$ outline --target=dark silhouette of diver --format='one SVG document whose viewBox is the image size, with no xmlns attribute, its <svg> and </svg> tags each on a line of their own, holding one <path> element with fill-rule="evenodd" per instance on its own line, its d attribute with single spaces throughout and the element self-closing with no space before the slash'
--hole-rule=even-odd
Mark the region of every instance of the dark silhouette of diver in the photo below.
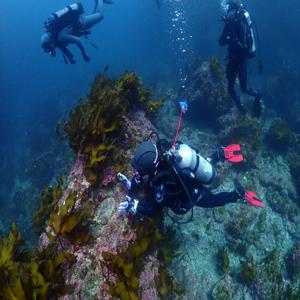
<svg viewBox="0 0 300 300">
<path fill-rule="evenodd" d="M 241 101 L 240 97 L 236 94 L 235 87 L 236 78 L 238 77 L 240 84 L 241 91 L 248 94 L 254 98 L 252 115 L 259 118 L 262 112 L 262 96 L 256 91 L 247 87 L 247 69 L 248 59 L 253 58 L 256 52 L 256 47 L 252 25 L 249 13 L 243 6 L 233 1 L 229 1 L 227 13 L 223 18 L 225 25 L 219 40 L 220 45 L 228 45 L 227 68 L 228 92 L 235 102 L 239 110 L 243 114 L 247 113 Z"/>
<path fill-rule="evenodd" d="M 148 140 L 140 144 L 137 148 L 131 163 L 136 172 L 130 182 L 125 175 L 118 173 L 117 177 L 124 185 L 128 189 L 128 194 L 124 200 L 119 204 L 119 213 L 124 214 L 128 214 L 129 219 L 135 217 L 152 216 L 160 212 L 164 207 L 168 207 L 176 214 L 182 215 L 193 209 L 194 206 L 207 207 L 218 207 L 223 206 L 229 203 L 234 203 L 240 200 L 254 206 L 263 207 L 264 205 L 255 193 L 247 190 L 240 186 L 230 192 L 222 192 L 214 195 L 206 186 L 214 180 L 216 172 L 214 167 L 218 161 L 229 161 L 237 163 L 243 160 L 240 146 L 236 144 L 221 148 L 209 158 L 206 159 L 185 143 L 177 142 L 171 147 L 168 141 L 158 139 L 157 143 Z M 145 190 L 144 197 L 139 197 L 139 188 L 143 186 Z M 193 214 L 191 214 L 190 221 Z"/>
<path fill-rule="evenodd" d="M 56 12 L 51 14 L 45 23 L 45 31 L 47 32 L 42 35 L 41 42 L 42 47 L 46 53 L 49 53 L 52 57 L 56 57 L 56 49 L 60 49 L 62 53 L 66 63 L 76 64 L 76 62 L 73 55 L 67 47 L 68 45 L 73 44 L 77 45 L 81 52 L 84 59 L 87 63 L 90 59 L 86 52 L 81 40 L 80 36 L 86 36 L 90 33 L 89 29 L 103 19 L 103 3 L 107 3 L 111 4 L 113 0 L 94 0 L 95 4 L 92 14 L 87 15 L 83 15 L 84 11 L 82 4 L 78 2 L 70 5 Z"/>
</svg>

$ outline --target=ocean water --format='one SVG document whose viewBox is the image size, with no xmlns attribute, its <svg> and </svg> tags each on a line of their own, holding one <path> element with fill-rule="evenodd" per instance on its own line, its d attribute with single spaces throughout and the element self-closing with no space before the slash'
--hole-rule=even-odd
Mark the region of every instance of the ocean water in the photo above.
<svg viewBox="0 0 300 300">
<path fill-rule="evenodd" d="M 31 229 L 31 213 L 38 207 L 39 193 L 58 176 L 67 172 L 73 157 L 65 144 L 57 139 L 54 128 L 61 116 L 66 116 L 79 99 L 87 94 L 96 76 L 109 66 L 107 76 L 116 76 L 127 70 L 135 70 L 146 84 L 158 92 L 159 88 L 186 88 L 186 66 L 196 57 L 206 60 L 217 56 L 225 65 L 226 49 L 218 45 L 218 39 L 223 27 L 221 17 L 224 12 L 225 1 L 213 0 L 114 0 L 112 5 L 104 4 L 104 19 L 92 28 L 90 39 L 99 49 L 92 47 L 89 41 L 83 38 L 84 45 L 91 59 L 88 63 L 84 62 L 78 50 L 75 46 L 70 47 L 77 61 L 75 65 L 66 65 L 59 52 L 54 59 L 43 52 L 40 45 L 44 22 L 51 13 L 72 2 L 63 0 L 25 1 L 3 0 L 0 12 L 0 136 L 1 140 L 0 153 L 1 157 L 0 172 L 0 233 L 5 233 L 12 222 L 16 222 L 23 234 L 30 239 L 33 235 Z M 261 76 L 256 71 L 257 58 L 249 63 L 249 82 L 263 91 L 272 79 L 284 72 L 300 74 L 300 0 L 283 1 L 279 0 L 249 0 L 243 2 L 251 14 L 259 33 L 259 45 L 264 72 Z M 86 13 L 92 10 L 93 0 L 82 1 Z M 294 97 L 300 104 L 299 89 L 293 87 L 293 94 L 286 97 Z M 300 121 L 290 125 L 295 132 L 300 132 Z M 282 87 L 283 93 L 289 91 L 283 76 Z M 271 114 L 279 113 L 281 104 L 279 103 Z M 65 166 L 61 166 L 60 156 L 66 158 Z M 272 106 L 270 94 L 265 106 Z"/>
</svg>

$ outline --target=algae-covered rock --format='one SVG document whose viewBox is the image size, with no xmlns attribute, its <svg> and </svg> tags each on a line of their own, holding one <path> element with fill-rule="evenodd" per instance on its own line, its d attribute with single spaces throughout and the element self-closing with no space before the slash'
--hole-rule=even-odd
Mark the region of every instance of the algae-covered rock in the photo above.
<svg viewBox="0 0 300 300">
<path fill-rule="evenodd" d="M 295 245 L 288 256 L 288 263 L 287 261 L 288 271 L 289 275 L 293 278 L 299 278 L 300 280 L 300 244 L 299 242 L 295 244 Z"/>
<path fill-rule="evenodd" d="M 265 87 L 264 92 L 264 100 L 267 106 L 275 110 L 278 116 L 284 119 L 289 125 L 294 130 L 299 133 L 300 129 L 300 109 L 299 98 L 300 88 L 299 90 L 300 82 L 300 73 L 289 69 L 285 69 L 278 74 L 271 78 Z"/>
<path fill-rule="evenodd" d="M 218 282 L 213 289 L 212 294 L 212 296 L 213 300 L 229 300 L 234 299 L 232 284 L 232 279 L 228 274 L 227 276 Z"/>
<path fill-rule="evenodd" d="M 244 161 L 247 163 L 251 163 L 255 159 L 256 155 L 260 152 L 262 144 L 263 130 L 261 122 L 259 120 L 242 116 L 236 118 L 232 115 L 226 115 L 226 116 L 219 118 L 220 129 L 221 129 L 218 135 L 219 142 L 223 145 L 228 145 L 234 143 L 239 143 L 242 147 L 242 151 L 244 155 Z"/>
<path fill-rule="evenodd" d="M 296 138 L 295 149 L 294 147 L 293 152 L 290 153 L 288 157 L 288 161 L 292 178 L 298 192 L 298 198 L 297 202 L 300 207 L 300 139 L 299 134 Z"/>
<path fill-rule="evenodd" d="M 122 141 L 126 140 L 126 133 L 123 126 L 124 117 L 133 106 L 141 107 L 152 116 L 160 107 L 163 101 L 153 99 L 149 91 L 142 86 L 142 82 L 136 74 L 132 72 L 125 72 L 119 79 L 115 80 L 107 79 L 102 75 L 95 80 L 90 93 L 86 99 L 79 101 L 76 107 L 72 110 L 68 121 L 63 122 L 63 135 L 68 138 L 70 147 L 82 158 L 85 164 L 84 172 L 87 178 L 91 182 L 95 182 L 101 178 L 103 174 L 103 170 L 113 162 L 116 169 L 120 169 L 124 162 L 122 158 L 124 151 L 128 150 L 130 145 L 122 144 Z"/>
<path fill-rule="evenodd" d="M 218 264 L 219 270 L 220 268 L 221 273 L 228 273 L 229 271 L 230 265 L 230 261 L 228 251 L 224 248 L 220 248 L 217 255 Z"/>
<path fill-rule="evenodd" d="M 267 139 L 269 143 L 270 148 L 278 152 L 287 152 L 289 148 L 295 141 L 295 137 L 293 133 L 289 127 L 286 122 L 281 119 L 277 118 L 272 121 L 269 130 L 267 134 Z"/>
<path fill-rule="evenodd" d="M 195 58 L 194 62 L 189 65 L 187 69 L 187 78 L 186 89 L 179 95 L 179 99 L 188 99 L 189 103 L 189 110 L 188 115 L 189 119 L 196 124 L 210 124 L 214 126 L 215 120 L 220 116 L 228 112 L 232 104 L 227 92 L 226 77 L 224 68 L 220 61 L 216 58 L 213 58 L 209 61 L 201 61 Z"/>
</svg>

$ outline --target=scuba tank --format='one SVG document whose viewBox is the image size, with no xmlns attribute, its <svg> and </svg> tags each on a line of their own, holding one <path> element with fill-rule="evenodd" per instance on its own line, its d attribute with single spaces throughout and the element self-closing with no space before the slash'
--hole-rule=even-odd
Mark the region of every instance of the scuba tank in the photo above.
<svg viewBox="0 0 300 300">
<path fill-rule="evenodd" d="M 256 52 L 256 45 L 254 36 L 254 32 L 251 17 L 250 19 L 250 15 L 248 11 L 244 10 L 243 13 L 245 21 L 246 24 L 248 28 L 247 37 L 246 36 L 247 40 L 246 42 L 248 47 L 248 54 L 249 58 L 251 58 L 255 56 Z"/>
<path fill-rule="evenodd" d="M 195 180 L 203 184 L 207 184 L 211 183 L 215 176 L 215 171 L 211 163 L 199 154 L 193 149 L 189 146 L 185 144 L 176 144 L 175 153 L 175 160 L 174 164 L 179 173 L 182 173 L 186 175 L 190 178 Z"/>
<path fill-rule="evenodd" d="M 83 8 L 81 4 L 82 3 L 74 3 L 56 12 L 51 14 L 45 22 L 45 31 L 51 34 L 55 34 L 59 32 L 59 31 L 77 21 L 79 17 L 83 12 Z"/>
</svg>

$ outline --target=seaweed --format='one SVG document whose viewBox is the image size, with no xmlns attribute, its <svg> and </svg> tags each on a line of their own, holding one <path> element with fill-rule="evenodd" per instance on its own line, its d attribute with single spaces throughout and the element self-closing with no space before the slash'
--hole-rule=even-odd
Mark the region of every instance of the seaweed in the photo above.
<svg viewBox="0 0 300 300">
<path fill-rule="evenodd" d="M 108 292 L 113 296 L 123 299 L 139 299 L 139 276 L 144 266 L 146 255 L 155 249 L 158 249 L 160 261 L 166 265 L 170 262 L 173 257 L 174 253 L 178 247 L 178 243 L 173 239 L 175 235 L 170 228 L 167 228 L 167 232 L 169 232 L 168 239 L 164 238 L 158 226 L 157 227 L 158 219 L 151 220 L 148 220 L 142 224 L 137 222 L 134 224 L 137 236 L 135 242 L 128 247 L 124 252 L 116 254 L 106 252 L 102 254 L 105 261 L 103 267 L 107 267 L 117 278 L 116 283 L 112 285 L 112 284 L 108 282 L 109 288 Z M 179 294 L 183 291 L 179 286 L 175 284 L 173 279 L 167 272 L 164 266 L 160 266 L 159 271 L 159 275 L 155 280 L 158 292 L 160 293 L 163 299 L 168 299 L 169 295 Z"/>
<path fill-rule="evenodd" d="M 216 57 L 212 57 L 209 63 L 211 73 L 213 76 L 217 81 L 221 81 L 225 80 L 225 75 L 224 68 L 222 64 L 218 58 Z"/>
<path fill-rule="evenodd" d="M 241 268 L 240 273 L 241 279 L 245 284 L 250 285 L 254 283 L 257 279 L 257 268 L 255 264 L 254 265 L 254 260 L 253 256 L 249 254 L 246 259 L 247 260 L 240 260 L 240 264 Z"/>
<path fill-rule="evenodd" d="M 295 142 L 295 137 L 292 131 L 288 126 L 286 122 L 279 118 L 277 118 L 272 121 L 271 125 L 267 134 L 267 142 L 268 140 L 270 146 L 274 151 L 281 152 L 287 152 L 292 144 Z"/>
<path fill-rule="evenodd" d="M 83 202 L 80 209 L 76 209 L 75 205 L 77 200 L 82 201 L 82 199 L 78 199 L 75 194 L 70 193 L 62 205 L 61 205 L 55 210 L 51 212 L 50 217 L 48 221 L 48 225 L 51 229 L 47 234 L 49 238 L 53 241 L 60 241 L 60 237 L 66 238 L 71 241 L 72 245 L 78 245 L 84 243 L 91 242 L 94 240 L 92 235 L 89 232 L 89 221 L 91 218 L 93 211 L 93 206 L 91 202 L 87 201 Z"/>
<path fill-rule="evenodd" d="M 177 296 L 176 295 L 180 297 L 184 294 L 184 290 L 179 284 L 175 282 L 174 278 L 172 277 L 164 266 L 160 266 L 159 269 L 159 275 L 155 278 L 155 282 L 156 288 L 160 297 L 160 299 L 164 300 L 173 299 Z"/>
<path fill-rule="evenodd" d="M 42 192 L 40 196 L 40 206 L 38 210 L 38 211 L 33 213 L 33 223 L 32 227 L 34 232 L 38 234 L 41 234 L 44 229 L 46 222 L 49 218 L 51 212 L 58 203 L 58 200 L 62 197 L 63 193 L 63 178 L 58 178 L 53 188 L 50 186 L 45 188 Z"/>
<path fill-rule="evenodd" d="M 217 256 L 218 266 L 222 274 L 223 273 L 228 273 L 229 271 L 230 266 L 230 262 L 228 252 L 225 248 L 220 248 L 217 254 Z"/>
<path fill-rule="evenodd" d="M 61 264 L 66 261 L 70 263 L 74 262 L 74 258 L 72 254 L 68 253 L 62 253 L 56 254 L 56 251 L 50 251 L 50 248 L 43 252 L 43 257 L 41 257 L 41 253 L 28 253 L 24 252 L 24 244 L 20 233 L 18 232 L 15 223 L 11 227 L 8 238 L 0 237 L 0 297 L 8 300 L 23 299 L 47 299 L 54 295 L 63 295 L 70 291 L 70 286 L 64 284 L 62 273 Z"/>
<path fill-rule="evenodd" d="M 80 154 L 83 159 L 85 164 L 85 168 L 84 172 L 88 180 L 93 183 L 101 179 L 104 169 L 113 161 L 115 165 L 123 166 L 124 162 L 122 159 L 120 142 L 124 139 L 122 130 L 123 118 L 126 113 L 135 106 L 141 106 L 148 114 L 152 115 L 162 106 L 162 100 L 156 100 L 151 97 L 150 91 L 144 88 L 140 79 L 134 72 L 126 72 L 117 80 L 106 79 L 103 75 L 99 76 L 95 81 L 87 98 L 80 100 L 76 107 L 70 112 L 69 121 L 62 120 L 58 126 L 63 126 L 63 133 L 59 133 L 60 136 L 64 136 L 69 140 L 69 144 L 76 154 Z M 59 127 L 56 132 L 60 132 Z"/>
</svg>

